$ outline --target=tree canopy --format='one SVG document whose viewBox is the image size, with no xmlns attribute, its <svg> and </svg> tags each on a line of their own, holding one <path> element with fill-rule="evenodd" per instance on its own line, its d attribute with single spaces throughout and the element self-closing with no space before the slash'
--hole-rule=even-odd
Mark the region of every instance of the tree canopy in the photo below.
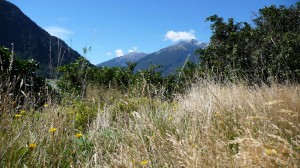
<svg viewBox="0 0 300 168">
<path fill-rule="evenodd" d="M 257 16 L 253 20 L 254 25 L 252 27 L 249 23 L 243 22 L 235 22 L 233 18 L 228 19 L 226 23 L 223 18 L 216 15 L 210 16 L 206 20 L 212 22 L 211 27 L 212 33 L 210 44 L 206 49 L 197 51 L 202 60 L 201 65 L 201 71 L 202 75 L 214 76 L 222 80 L 233 80 L 237 78 L 253 82 L 269 82 L 272 80 L 279 82 L 291 81 L 300 82 L 300 3 L 297 3 L 289 7 L 281 6 L 277 7 L 273 5 L 269 7 L 265 7 L 259 10 Z"/>
</svg>

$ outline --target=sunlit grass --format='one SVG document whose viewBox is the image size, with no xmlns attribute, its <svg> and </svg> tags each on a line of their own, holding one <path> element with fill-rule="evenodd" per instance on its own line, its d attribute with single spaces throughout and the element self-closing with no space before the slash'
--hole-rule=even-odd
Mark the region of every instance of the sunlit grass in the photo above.
<svg viewBox="0 0 300 168">
<path fill-rule="evenodd" d="M 22 109 L 10 115 L 8 111 L 4 111 L 0 121 L 0 167 L 137 167 L 297 167 L 300 163 L 300 93 L 298 85 L 249 86 L 233 84 L 223 85 L 207 82 L 203 82 L 193 86 L 191 90 L 185 95 L 179 95 L 172 101 L 164 101 L 157 97 L 146 97 L 138 96 L 133 93 L 125 94 L 113 89 L 107 90 L 100 88 L 89 88 L 86 100 L 78 101 L 69 101 L 60 105 L 47 103 L 41 109 L 35 110 Z M 10 108 L 1 105 L 3 110 Z"/>
</svg>

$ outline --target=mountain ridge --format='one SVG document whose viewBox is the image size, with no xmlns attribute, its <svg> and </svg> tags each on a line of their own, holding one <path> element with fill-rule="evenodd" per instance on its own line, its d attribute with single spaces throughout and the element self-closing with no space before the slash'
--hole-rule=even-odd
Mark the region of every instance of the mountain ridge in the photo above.
<svg viewBox="0 0 300 168">
<path fill-rule="evenodd" d="M 54 69 L 58 66 L 68 64 L 75 61 L 76 59 L 80 57 L 79 53 L 71 48 L 62 40 L 54 36 L 52 36 L 46 31 L 39 26 L 18 8 L 17 6 L 10 2 L 5 0 L 0 0 L 0 18 L 1 22 L 0 31 L 0 44 L 8 48 L 11 48 L 13 43 L 13 45 L 16 58 L 25 59 L 34 59 L 39 63 L 41 68 L 38 72 L 39 75 L 45 77 L 52 77 Z"/>
<path fill-rule="evenodd" d="M 177 69 L 182 67 L 186 61 L 197 63 L 200 61 L 199 57 L 194 53 L 197 49 L 206 47 L 208 45 L 207 43 L 199 42 L 194 39 L 186 41 L 182 41 L 159 50 L 159 51 L 152 53 L 139 60 L 137 66 L 136 65 L 136 70 L 140 70 L 147 69 L 149 66 L 154 65 L 162 65 L 162 74 L 165 76 L 176 72 Z"/>
<path fill-rule="evenodd" d="M 198 42 L 197 40 L 193 39 L 192 40 L 184 41 L 179 41 L 178 43 L 168 46 L 157 51 L 144 56 L 134 61 L 138 63 L 135 69 L 135 71 L 147 69 L 148 68 L 152 65 L 160 65 L 164 66 L 162 67 L 163 75 L 168 75 L 176 72 L 177 69 L 182 67 L 186 61 L 197 63 L 200 61 L 198 56 L 194 54 L 197 49 L 206 47 L 209 43 Z M 126 64 L 120 65 L 116 60 L 121 58 L 123 57 L 118 57 L 102 63 L 97 65 L 98 66 L 107 66 L 112 67 L 111 61 L 112 63 L 113 61 L 113 66 L 126 66 Z"/>
<path fill-rule="evenodd" d="M 107 61 L 103 62 L 99 64 L 96 65 L 99 67 L 104 66 L 111 67 L 118 66 L 122 67 L 126 66 L 126 63 L 129 62 L 135 62 L 147 55 L 146 53 L 140 52 L 131 52 L 127 54 L 116 58 L 111 59 Z"/>
</svg>

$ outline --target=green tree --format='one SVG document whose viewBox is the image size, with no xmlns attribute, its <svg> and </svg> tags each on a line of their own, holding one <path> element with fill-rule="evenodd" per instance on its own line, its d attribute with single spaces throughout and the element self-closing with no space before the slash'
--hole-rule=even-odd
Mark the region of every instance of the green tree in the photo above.
<svg viewBox="0 0 300 168">
<path fill-rule="evenodd" d="M 253 20 L 256 26 L 255 28 L 256 38 L 254 39 L 254 43 L 259 44 L 254 47 L 253 56 L 256 60 L 255 61 L 256 70 L 259 75 L 260 72 L 262 78 L 266 80 L 270 77 L 274 77 L 277 81 L 281 82 L 289 79 L 295 81 L 300 82 L 300 72 L 299 74 L 300 66 L 300 16 L 300 4 L 299 2 L 289 7 L 281 6 L 277 7 L 273 5 L 259 10 L 259 15 Z"/>
<path fill-rule="evenodd" d="M 300 3 L 297 3 L 289 7 L 281 6 L 278 7 L 274 6 L 266 7 L 259 10 L 257 17 L 253 20 L 254 24 L 254 28 L 245 22 L 234 23 L 234 19 L 230 18 L 227 22 L 224 22 L 223 18 L 214 15 L 207 18 L 207 21 L 212 22 L 211 29 L 213 34 L 211 37 L 211 41 L 209 46 L 203 50 L 198 50 L 197 52 L 200 56 L 202 60 L 201 65 L 201 73 L 199 74 L 213 76 L 220 80 L 246 80 L 249 82 L 260 82 L 258 81 L 269 82 L 274 79 L 278 82 L 284 82 L 287 80 L 292 80 L 300 82 L 300 76 L 299 72 L 300 58 L 299 56 L 300 50 L 300 20 L 299 13 Z"/>
<path fill-rule="evenodd" d="M 95 73 L 93 68 L 90 65 L 89 61 L 84 58 L 85 57 L 80 57 L 73 63 L 58 67 L 58 71 L 62 73 L 62 75 L 59 82 L 58 83 L 58 87 L 65 93 L 70 93 L 79 96 L 84 97 L 84 96 L 86 92 L 86 88 L 88 84 L 89 79 L 87 78 L 91 76 L 90 74 Z"/>
<path fill-rule="evenodd" d="M 39 107 L 45 103 L 50 96 L 47 92 L 52 90 L 46 90 L 52 87 L 47 85 L 44 79 L 36 76 L 36 72 L 39 67 L 37 62 L 33 59 L 27 60 L 22 60 L 14 58 L 13 52 L 10 52 L 8 48 L 0 47 L 0 95 L 5 96 L 10 95 L 11 101 L 14 101 L 20 106 L 24 105 L 25 101 L 34 107 Z"/>
</svg>

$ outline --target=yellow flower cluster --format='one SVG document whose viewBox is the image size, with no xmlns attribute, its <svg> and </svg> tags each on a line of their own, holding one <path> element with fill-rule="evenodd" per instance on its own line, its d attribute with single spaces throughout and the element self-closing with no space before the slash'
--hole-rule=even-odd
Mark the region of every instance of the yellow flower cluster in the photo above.
<svg viewBox="0 0 300 168">
<path fill-rule="evenodd" d="M 30 143 L 28 146 L 28 148 L 32 150 L 36 148 L 37 146 L 38 145 L 34 143 Z"/>
<path fill-rule="evenodd" d="M 15 114 L 15 118 L 19 118 L 23 115 L 20 114 Z"/>
<path fill-rule="evenodd" d="M 82 137 L 82 133 L 77 133 L 75 134 L 76 138 L 81 138 Z"/>
<path fill-rule="evenodd" d="M 26 113 L 26 111 L 24 110 L 20 110 L 20 114 L 22 115 Z"/>
<path fill-rule="evenodd" d="M 48 132 L 53 133 L 57 131 L 57 128 L 52 128 L 48 130 L 50 131 Z"/>
<path fill-rule="evenodd" d="M 26 111 L 24 110 L 20 110 L 19 113 L 14 115 L 15 118 L 21 118 L 24 114 L 25 116 Z"/>
<path fill-rule="evenodd" d="M 148 164 L 148 160 L 144 160 L 140 162 L 140 165 L 145 166 Z"/>
<path fill-rule="evenodd" d="M 270 155 L 277 154 L 277 151 L 274 149 L 269 149 L 265 148 L 265 150 L 266 154 Z"/>
</svg>

